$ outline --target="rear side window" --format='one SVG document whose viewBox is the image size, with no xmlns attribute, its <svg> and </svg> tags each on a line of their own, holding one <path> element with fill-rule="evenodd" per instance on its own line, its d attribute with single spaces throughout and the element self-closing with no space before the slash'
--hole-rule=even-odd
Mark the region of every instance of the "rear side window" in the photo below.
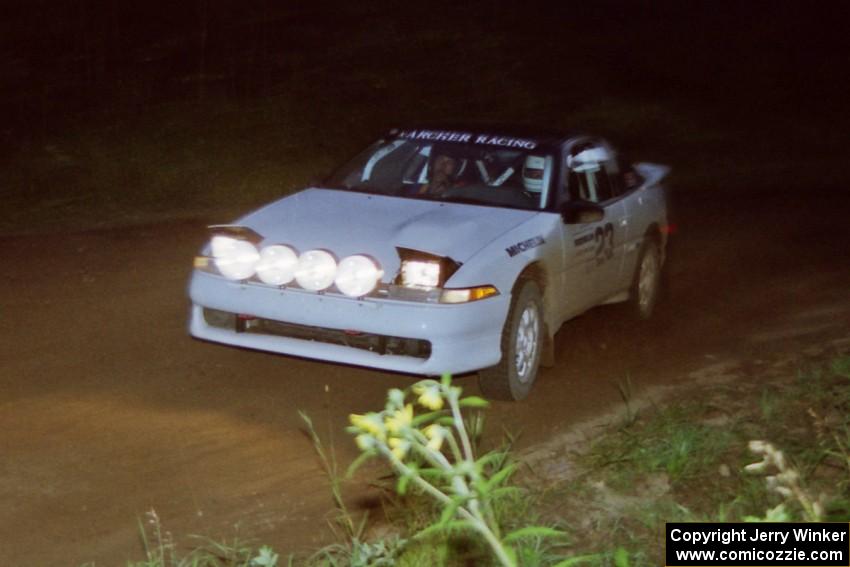
<svg viewBox="0 0 850 567">
<path fill-rule="evenodd" d="M 616 183 L 619 189 L 619 193 L 623 194 L 633 190 L 641 186 L 644 181 L 632 164 L 627 160 L 619 156 L 615 162 L 617 169 L 616 173 L 611 179 Z"/>
</svg>

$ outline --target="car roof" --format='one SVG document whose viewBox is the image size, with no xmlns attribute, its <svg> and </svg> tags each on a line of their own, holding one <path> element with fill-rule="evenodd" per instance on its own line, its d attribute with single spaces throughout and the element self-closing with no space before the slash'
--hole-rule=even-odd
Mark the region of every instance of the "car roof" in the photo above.
<svg viewBox="0 0 850 567">
<path fill-rule="evenodd" d="M 389 133 L 392 136 L 401 136 L 406 133 L 417 132 L 424 132 L 438 134 L 442 133 L 471 134 L 474 140 L 480 137 L 491 138 L 504 138 L 533 140 L 539 146 L 553 147 L 565 141 L 582 134 L 576 131 L 562 130 L 549 127 L 538 127 L 526 125 L 504 124 L 446 123 L 426 123 L 403 127 L 392 128 Z"/>
</svg>

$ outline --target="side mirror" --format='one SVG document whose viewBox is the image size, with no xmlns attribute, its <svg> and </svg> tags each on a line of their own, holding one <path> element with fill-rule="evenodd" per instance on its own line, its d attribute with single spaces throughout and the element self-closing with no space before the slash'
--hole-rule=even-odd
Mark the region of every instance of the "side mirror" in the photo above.
<svg viewBox="0 0 850 567">
<path fill-rule="evenodd" d="M 580 201 L 570 201 L 563 204 L 560 211 L 565 224 L 584 224 L 597 222 L 603 220 L 605 215 L 604 208 L 597 204 L 592 202 L 579 200 Z"/>
</svg>

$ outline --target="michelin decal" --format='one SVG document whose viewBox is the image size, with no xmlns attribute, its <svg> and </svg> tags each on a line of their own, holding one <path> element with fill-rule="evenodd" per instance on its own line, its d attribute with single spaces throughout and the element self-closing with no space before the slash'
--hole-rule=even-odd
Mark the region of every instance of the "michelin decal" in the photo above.
<svg viewBox="0 0 850 567">
<path fill-rule="evenodd" d="M 505 249 L 509 256 L 513 257 L 520 253 L 545 244 L 545 239 L 541 236 L 537 236 L 532 238 L 519 242 Z"/>
</svg>

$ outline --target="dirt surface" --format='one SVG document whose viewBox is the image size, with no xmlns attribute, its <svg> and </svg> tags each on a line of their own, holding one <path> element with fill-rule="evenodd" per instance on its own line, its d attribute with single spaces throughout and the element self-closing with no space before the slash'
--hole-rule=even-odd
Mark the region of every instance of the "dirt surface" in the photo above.
<svg viewBox="0 0 850 567">
<path fill-rule="evenodd" d="M 0 493 L 0 562 L 6 565 L 116 565 L 141 556 L 136 520 L 152 507 L 173 534 L 252 538 L 285 552 L 312 549 L 330 540 L 324 520 L 332 509 L 328 488 L 295 410 L 308 411 L 325 437 L 332 430 L 340 462 L 347 463 L 356 452 L 342 431 L 349 413 L 381 408 L 386 388 L 408 386 L 412 377 L 223 347 L 192 340 L 186 332 L 187 303 L 185 291 L 192 257 L 203 241 L 205 219 L 117 230 L 1 237 L 0 242 Z M 519 404 L 495 403 L 489 414 L 489 427 L 521 433 L 520 444 L 525 449 L 544 443 L 621 402 L 616 384 L 628 378 L 636 392 L 661 385 L 685 384 L 698 370 L 731 360 L 744 361 L 805 348 L 848 335 L 850 324 L 850 237 L 843 203 L 836 203 L 827 190 L 800 196 L 754 195 L 745 200 L 682 195 L 677 200 L 679 229 L 669 263 L 670 289 L 653 324 L 638 328 L 613 307 L 600 308 L 564 326 L 557 335 L 557 367 L 544 370 L 530 399 Z M 459 379 L 468 392 L 478 391 L 473 376 Z M 759 379 L 742 371 L 740 379 Z"/>
</svg>

